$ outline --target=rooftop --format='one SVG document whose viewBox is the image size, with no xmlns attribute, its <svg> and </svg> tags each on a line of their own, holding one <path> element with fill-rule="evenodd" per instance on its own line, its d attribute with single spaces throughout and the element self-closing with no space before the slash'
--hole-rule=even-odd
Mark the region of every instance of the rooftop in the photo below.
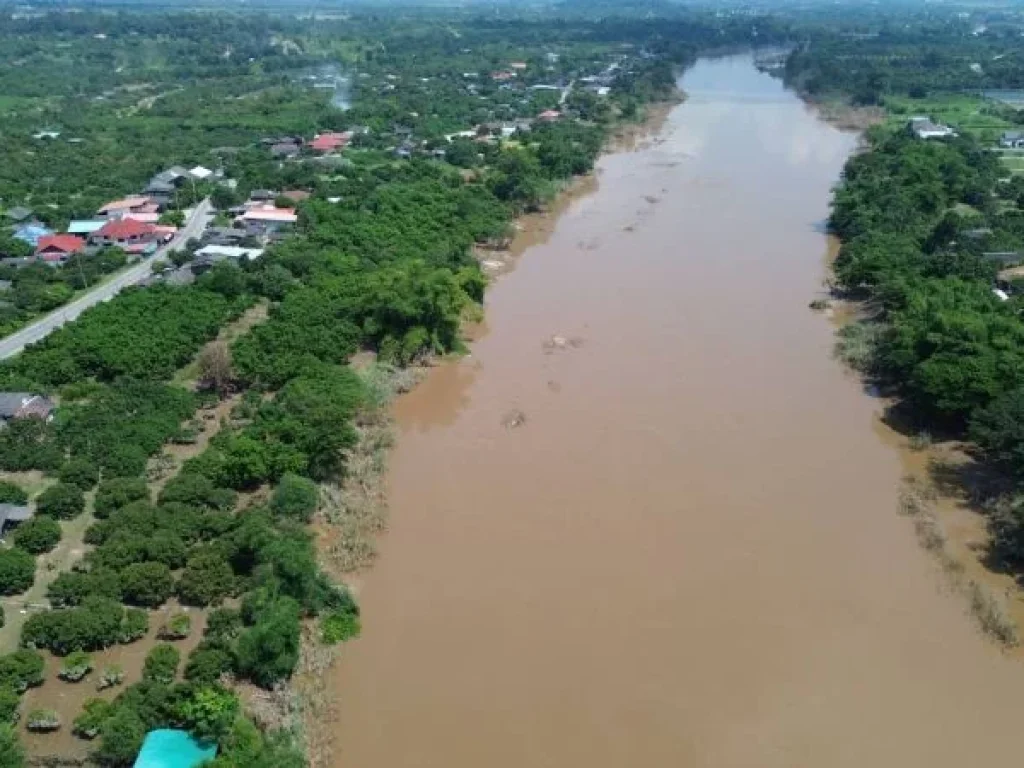
<svg viewBox="0 0 1024 768">
<path fill-rule="evenodd" d="M 155 234 L 155 229 L 153 225 L 130 218 L 110 220 L 93 234 L 98 237 L 120 240 Z"/>
</svg>

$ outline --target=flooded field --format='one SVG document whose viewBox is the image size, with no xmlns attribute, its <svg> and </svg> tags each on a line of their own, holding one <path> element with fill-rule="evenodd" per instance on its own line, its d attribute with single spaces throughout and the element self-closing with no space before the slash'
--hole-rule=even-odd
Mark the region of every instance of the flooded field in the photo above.
<svg viewBox="0 0 1024 768">
<path fill-rule="evenodd" d="M 857 139 L 828 125 L 744 56 L 700 61 L 682 80 L 690 99 L 673 110 L 654 138 L 601 160 L 596 189 L 578 198 L 488 294 L 486 329 L 466 359 L 439 367 L 397 406 L 400 434 L 390 470 L 391 530 L 380 542 L 380 558 L 359 584 L 364 626 L 361 638 L 346 647 L 329 683 L 338 701 L 334 764 L 348 768 L 587 768 L 961 766 L 1008 762 L 1020 753 L 1024 668 L 982 637 L 896 510 L 902 466 L 896 449 L 878 434 L 878 405 L 831 357 L 833 326 L 807 308 L 825 277 L 828 195 Z"/>
</svg>

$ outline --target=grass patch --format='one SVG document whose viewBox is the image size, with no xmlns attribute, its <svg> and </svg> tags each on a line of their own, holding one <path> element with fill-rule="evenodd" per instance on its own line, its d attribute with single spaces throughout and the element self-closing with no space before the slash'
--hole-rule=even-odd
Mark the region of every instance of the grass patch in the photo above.
<svg viewBox="0 0 1024 768">
<path fill-rule="evenodd" d="M 971 579 L 967 586 L 966 590 L 969 600 L 970 611 L 984 632 L 1003 645 L 1008 648 L 1014 648 L 1020 644 L 1018 629 L 1007 609 L 1004 601 L 983 585 Z"/>
<path fill-rule="evenodd" d="M 887 124 L 896 127 L 904 126 L 910 117 L 919 115 L 931 117 L 941 123 L 948 124 L 963 133 L 971 134 L 983 141 L 996 141 L 1003 131 L 1014 128 L 1013 124 L 1007 117 L 1008 107 L 997 102 L 976 95 L 959 93 L 933 94 L 925 98 L 916 99 L 902 96 L 886 96 L 885 105 L 888 113 Z"/>
<path fill-rule="evenodd" d="M 883 329 L 881 325 L 875 322 L 865 321 L 857 321 L 848 324 L 839 329 L 834 350 L 835 356 L 848 366 L 861 373 L 868 373 L 872 368 L 878 340 Z"/>
<path fill-rule="evenodd" d="M 912 519 L 917 538 L 922 547 L 934 556 L 953 587 L 967 598 L 969 612 L 983 633 L 1007 648 L 1015 648 L 1020 644 L 1019 631 L 1003 600 L 983 584 L 971 578 L 965 578 L 963 565 L 953 557 L 949 550 L 947 535 L 931 504 L 934 499 L 933 490 L 911 479 L 904 481 L 900 491 L 898 505 L 899 513 Z"/>
</svg>

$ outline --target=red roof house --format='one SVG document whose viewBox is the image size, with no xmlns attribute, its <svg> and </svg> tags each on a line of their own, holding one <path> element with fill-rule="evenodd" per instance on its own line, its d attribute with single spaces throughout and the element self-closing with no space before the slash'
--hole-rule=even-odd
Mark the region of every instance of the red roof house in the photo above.
<svg viewBox="0 0 1024 768">
<path fill-rule="evenodd" d="M 150 242 L 156 239 L 158 233 L 156 228 L 151 224 L 131 218 L 124 218 L 109 221 L 90 235 L 90 242 L 96 245 L 114 245 L 122 247 Z"/>
<path fill-rule="evenodd" d="M 351 139 L 352 133 L 347 131 L 342 133 L 328 132 L 316 136 L 308 146 L 315 151 L 325 153 L 342 149 L 348 144 Z"/>
<path fill-rule="evenodd" d="M 67 234 L 44 235 L 39 239 L 35 254 L 37 258 L 49 263 L 64 263 L 70 256 L 83 250 L 85 246 L 85 241 L 79 237 Z"/>
<path fill-rule="evenodd" d="M 547 110 L 538 115 L 538 119 L 545 121 L 555 121 L 561 118 L 561 113 L 556 110 Z"/>
</svg>

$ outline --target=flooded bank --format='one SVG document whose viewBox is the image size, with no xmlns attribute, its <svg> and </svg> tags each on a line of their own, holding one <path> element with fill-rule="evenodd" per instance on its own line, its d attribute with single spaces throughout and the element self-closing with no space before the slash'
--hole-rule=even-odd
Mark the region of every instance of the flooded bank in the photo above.
<svg viewBox="0 0 1024 768">
<path fill-rule="evenodd" d="M 348 768 L 451 768 L 749 766 L 961 766 L 1008 759 L 1018 753 L 1024 670 L 980 635 L 897 510 L 900 457 L 876 435 L 878 406 L 831 357 L 832 326 L 807 308 L 823 280 L 828 194 L 857 138 L 833 129 L 745 57 L 700 61 L 682 80 L 689 99 L 672 111 L 655 139 L 602 159 L 596 191 L 573 201 L 545 240 L 532 246 L 488 294 L 486 331 L 467 359 L 437 369 L 395 408 L 400 432 L 390 471 L 391 531 L 380 541 L 380 558 L 360 583 L 363 636 L 346 647 L 330 682 L 339 701 L 334 764 Z"/>
</svg>

